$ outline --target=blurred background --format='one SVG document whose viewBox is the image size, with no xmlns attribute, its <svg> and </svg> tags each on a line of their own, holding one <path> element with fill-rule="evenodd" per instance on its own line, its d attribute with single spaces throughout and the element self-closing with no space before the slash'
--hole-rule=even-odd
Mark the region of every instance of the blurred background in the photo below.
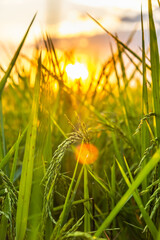
<svg viewBox="0 0 160 240">
<path fill-rule="evenodd" d="M 31 47 L 36 42 L 41 41 L 42 36 L 45 32 L 49 33 L 53 40 L 56 48 L 62 51 L 72 51 L 83 54 L 93 60 L 98 60 L 102 62 L 109 56 L 109 41 L 112 41 L 107 35 L 87 14 L 88 13 L 96 19 L 108 30 L 114 34 L 117 33 L 119 37 L 122 41 L 126 41 L 131 31 L 138 29 L 131 44 L 137 51 L 141 44 L 140 17 L 141 5 L 142 3 L 145 24 L 145 28 L 147 28 L 147 0 L 138 1 L 138 0 L 131 1 L 123 0 L 119 1 L 115 0 L 110 1 L 108 0 L 58 0 L 60 1 L 52 0 L 0 0 L 0 49 L 1 53 L 0 62 L 1 64 L 12 56 L 14 50 L 22 38 L 34 14 L 37 12 L 36 20 L 33 25 L 26 42 L 25 47 L 27 46 Z M 157 1 L 155 0 L 154 16 L 158 15 L 157 6 Z M 157 20 L 157 29 L 159 29 L 159 20 Z"/>
</svg>

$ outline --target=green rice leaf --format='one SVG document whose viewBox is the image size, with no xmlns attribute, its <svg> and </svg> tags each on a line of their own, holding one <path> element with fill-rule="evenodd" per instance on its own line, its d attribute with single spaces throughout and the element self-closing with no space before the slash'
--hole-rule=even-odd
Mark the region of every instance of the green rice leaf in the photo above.
<svg viewBox="0 0 160 240">
<path fill-rule="evenodd" d="M 149 110 L 148 97 L 147 83 L 146 72 L 145 52 L 145 48 L 144 33 L 143 21 L 142 8 L 141 10 L 141 19 L 142 37 L 142 58 L 143 76 L 143 81 L 142 98 L 142 117 L 144 117 L 144 115 L 148 114 Z M 148 148 L 150 142 L 149 139 L 149 133 L 148 128 L 146 120 L 143 125 L 142 123 L 141 138 L 141 158 L 142 158 L 145 152 L 146 148 Z M 142 184 L 142 188 L 145 189 L 146 189 L 148 180 L 146 176 Z M 147 201 L 147 194 L 143 196 L 144 203 L 148 202 Z M 143 166 L 145 166 L 148 160 L 148 158 L 145 158 L 144 163 L 143 161 Z"/>
<path fill-rule="evenodd" d="M 150 51 L 151 67 L 152 85 L 152 92 L 154 107 L 154 111 L 156 115 L 155 120 L 155 134 L 158 139 L 159 143 L 160 141 L 160 106 L 159 87 L 159 80 L 160 76 L 159 71 L 159 52 L 157 38 L 155 26 L 153 17 L 152 6 L 151 0 L 148 0 L 149 18 L 149 23 L 150 41 Z"/>
<path fill-rule="evenodd" d="M 20 52 L 23 45 L 25 41 L 31 27 L 35 19 L 36 15 L 37 14 L 35 14 L 25 34 L 19 46 L 12 59 L 5 74 L 0 83 L 0 97 L 1 95 L 3 90 L 9 76 L 15 64 Z"/>
<path fill-rule="evenodd" d="M 21 177 L 19 191 L 18 204 L 17 208 L 16 225 L 16 235 L 17 239 L 22 240 L 24 239 L 26 231 L 27 225 L 28 214 L 30 201 L 31 190 L 32 182 L 33 170 L 35 154 L 35 149 L 37 130 L 38 117 L 39 101 L 40 84 L 41 72 L 41 56 L 39 59 L 38 70 L 36 78 L 33 101 L 30 119 L 27 135 L 25 147 L 25 151 L 23 161 Z"/>
<path fill-rule="evenodd" d="M 116 216 L 121 210 L 123 207 L 128 201 L 132 196 L 134 192 L 143 181 L 146 177 L 151 171 L 158 163 L 160 160 L 160 149 L 157 150 L 157 151 L 139 174 L 135 180 L 129 188 L 128 190 L 122 197 L 115 207 L 104 221 L 98 229 L 95 234 L 96 237 L 100 236 L 102 232 L 106 229 Z"/>
<path fill-rule="evenodd" d="M 0 163 L 0 169 L 3 169 L 9 161 L 11 157 L 14 153 L 16 149 L 17 145 L 19 145 L 25 135 L 28 128 L 28 125 L 23 131 L 21 135 L 20 134 L 20 138 L 19 136 L 16 142 L 15 142 L 11 148 L 7 153 Z"/>
</svg>

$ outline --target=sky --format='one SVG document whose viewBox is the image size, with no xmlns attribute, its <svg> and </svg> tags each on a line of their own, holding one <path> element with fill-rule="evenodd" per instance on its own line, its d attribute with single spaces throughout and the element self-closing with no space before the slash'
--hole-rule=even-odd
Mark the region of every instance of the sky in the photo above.
<svg viewBox="0 0 160 240">
<path fill-rule="evenodd" d="M 27 38 L 27 43 L 34 41 L 40 37 L 43 33 L 47 31 L 55 38 L 68 38 L 81 35 L 88 36 L 94 36 L 98 34 L 102 34 L 103 32 L 97 24 L 88 17 L 87 13 L 88 13 L 98 20 L 101 24 L 105 26 L 107 30 L 111 31 L 113 33 L 132 31 L 136 25 L 140 28 L 140 18 L 141 2 L 143 7 L 144 19 L 146 19 L 147 5 L 147 0 L 97 0 L 0 0 L 0 45 L 7 45 L 8 41 L 11 44 L 16 44 L 20 42 L 31 20 L 37 11 L 37 16 L 35 21 Z M 157 0 L 153 0 L 154 4 L 158 10 L 154 10 L 156 14 L 159 14 Z"/>
<path fill-rule="evenodd" d="M 30 39 L 34 38 L 43 31 L 50 31 L 53 35 L 58 36 L 69 36 L 77 34 L 94 34 L 100 30 L 92 20 L 87 16 L 87 12 L 92 15 L 113 32 L 118 31 L 121 25 L 125 31 L 131 25 L 131 21 L 136 22 L 136 17 L 139 15 L 141 6 L 141 0 L 135 0 L 133 1 L 125 0 L 57 0 L 2 0 L 0 2 L 0 40 L 3 41 L 9 40 L 12 41 L 18 41 L 22 37 L 34 14 L 37 12 L 36 20 L 33 27 L 32 26 L 33 31 L 30 35 Z M 147 0 L 143 0 L 143 11 L 145 12 L 147 9 Z M 127 22 L 127 18 L 131 18 L 130 22 Z M 126 15 L 126 19 L 120 20 Z"/>
</svg>

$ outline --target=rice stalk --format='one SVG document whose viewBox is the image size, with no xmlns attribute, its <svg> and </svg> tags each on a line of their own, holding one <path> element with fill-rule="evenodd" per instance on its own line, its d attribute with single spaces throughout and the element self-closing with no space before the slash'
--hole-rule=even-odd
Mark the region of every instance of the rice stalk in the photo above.
<svg viewBox="0 0 160 240">
<path fill-rule="evenodd" d="M 61 213 L 58 222 L 57 222 L 52 234 L 51 239 L 59 239 L 59 238 L 63 231 L 63 227 L 65 223 L 66 224 L 71 208 L 72 205 L 76 195 L 79 184 L 80 183 L 83 171 L 83 167 L 81 170 L 75 185 L 74 190 L 73 188 L 75 180 L 75 177 L 77 172 L 78 164 L 78 159 L 77 161 L 73 175 L 66 197 L 62 212 Z M 81 151 L 83 145 L 82 143 L 79 155 L 80 157 Z M 72 190 L 74 192 L 71 194 Z"/>
<path fill-rule="evenodd" d="M 61 162 L 63 158 L 65 153 L 68 149 L 70 147 L 74 144 L 84 139 L 84 134 L 79 131 L 80 132 L 75 132 L 71 133 L 69 137 L 60 144 L 55 152 L 51 161 L 49 165 L 43 180 L 43 183 L 45 187 L 44 192 L 43 208 L 42 219 L 43 219 L 42 226 L 42 231 L 44 231 L 47 218 L 49 217 L 54 224 L 56 223 L 52 215 L 53 204 L 54 194 L 55 189 L 57 181 L 58 180 L 61 167 Z"/>
<path fill-rule="evenodd" d="M 15 229 L 16 219 L 15 221 L 16 213 L 17 201 L 18 195 L 17 191 L 12 183 L 5 173 L 1 170 L 0 171 L 0 184 L 2 189 L 4 189 L 4 192 L 3 203 L 1 207 L 0 216 L 1 214 L 0 229 L 0 233 L 1 239 L 6 239 L 7 237 L 11 239 L 14 239 L 15 237 Z"/>
</svg>

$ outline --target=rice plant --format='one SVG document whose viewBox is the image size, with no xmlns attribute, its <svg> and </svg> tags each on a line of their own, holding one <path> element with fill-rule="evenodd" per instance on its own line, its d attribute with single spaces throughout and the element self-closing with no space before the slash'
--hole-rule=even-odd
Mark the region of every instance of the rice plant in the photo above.
<svg viewBox="0 0 160 240">
<path fill-rule="evenodd" d="M 35 15 L 32 20 L 7 69 L 0 68 L 3 74 L 0 84 L 0 219 L 0 239 L 33 240 L 40 239 L 44 240 L 87 239 L 117 239 L 122 240 L 133 239 L 156 240 L 160 239 L 160 227 L 159 223 L 160 209 L 160 151 L 159 147 L 160 137 L 160 132 L 159 61 L 158 37 L 154 21 L 154 16 L 152 8 L 152 1 L 148 0 L 148 17 L 150 42 L 148 55 L 146 47 L 143 18 L 143 7 L 141 11 L 141 30 L 142 36 L 141 47 L 141 55 L 130 48 L 130 44 L 133 40 L 134 30 L 124 44 L 118 36 L 111 33 L 88 13 L 89 21 L 93 21 L 116 42 L 116 51 L 111 44 L 111 55 L 104 63 L 97 75 L 89 75 L 90 83 L 85 90 L 81 79 L 76 79 L 75 83 L 71 86 L 68 81 L 66 66 L 71 63 L 72 56 L 63 52 L 60 57 L 50 35 L 46 33 L 42 36 L 41 47 L 35 49 L 34 56 L 26 56 L 19 54 L 30 29 L 34 23 Z M 130 84 L 138 74 L 137 88 L 133 88 Z M 29 73 L 25 67 L 26 60 L 30 67 Z M 128 72 L 128 64 L 132 66 L 132 72 Z M 15 80 L 15 73 L 18 78 L 18 85 Z M 110 80 L 114 77 L 115 81 Z"/>
</svg>

